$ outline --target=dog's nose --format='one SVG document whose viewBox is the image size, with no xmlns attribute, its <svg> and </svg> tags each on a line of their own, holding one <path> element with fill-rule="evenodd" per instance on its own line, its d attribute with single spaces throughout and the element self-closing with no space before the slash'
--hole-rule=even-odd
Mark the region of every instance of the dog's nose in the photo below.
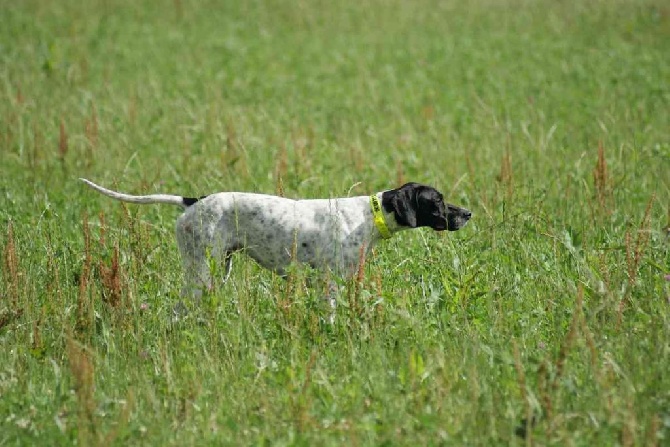
<svg viewBox="0 0 670 447">
<path fill-rule="evenodd" d="M 464 211 L 464 218 L 466 219 L 470 219 L 472 214 L 470 211 Z"/>
</svg>

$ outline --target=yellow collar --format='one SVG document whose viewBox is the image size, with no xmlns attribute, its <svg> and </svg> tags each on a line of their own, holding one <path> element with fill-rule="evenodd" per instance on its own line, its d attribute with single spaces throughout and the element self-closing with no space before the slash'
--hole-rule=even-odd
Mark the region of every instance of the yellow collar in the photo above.
<svg viewBox="0 0 670 447">
<path fill-rule="evenodd" d="M 391 234 L 386 224 L 384 216 L 382 212 L 380 201 L 376 195 L 372 195 L 370 198 L 370 203 L 375 225 L 382 237 L 382 238 L 387 239 L 391 238 Z"/>
</svg>

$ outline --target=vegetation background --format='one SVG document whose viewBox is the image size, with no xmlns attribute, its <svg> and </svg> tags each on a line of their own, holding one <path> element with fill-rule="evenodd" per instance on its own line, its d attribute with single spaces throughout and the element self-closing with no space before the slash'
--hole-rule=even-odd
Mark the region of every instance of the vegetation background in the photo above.
<svg viewBox="0 0 670 447">
<path fill-rule="evenodd" d="M 0 0 L 0 445 L 669 445 L 670 436 L 670 246 L 668 237 L 670 185 L 670 4 L 661 0 L 428 0 L 256 1 Z M 189 195 L 236 189 L 305 198 L 369 194 L 411 180 L 436 185 L 452 202 L 474 210 L 472 222 L 459 233 L 407 232 L 379 245 L 355 279 L 345 283 L 335 325 L 324 324 L 317 291 L 304 286 L 307 273 L 297 267 L 286 282 L 237 255 L 232 278 L 179 323 L 171 319 L 182 279 L 173 234 L 175 208 L 126 206 L 100 196 L 77 181 L 80 176 L 131 193 L 168 192 Z"/>
</svg>

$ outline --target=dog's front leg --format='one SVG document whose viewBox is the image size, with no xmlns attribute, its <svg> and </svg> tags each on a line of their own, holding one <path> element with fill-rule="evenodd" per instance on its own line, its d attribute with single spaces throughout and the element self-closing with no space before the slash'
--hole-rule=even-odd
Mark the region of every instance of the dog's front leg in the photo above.
<svg viewBox="0 0 670 447">
<path fill-rule="evenodd" d="M 327 281 L 326 286 L 325 292 L 322 298 L 326 304 L 328 308 L 328 315 L 327 319 L 330 324 L 334 324 L 337 305 L 337 297 L 340 293 L 340 289 L 336 281 L 331 279 Z"/>
</svg>

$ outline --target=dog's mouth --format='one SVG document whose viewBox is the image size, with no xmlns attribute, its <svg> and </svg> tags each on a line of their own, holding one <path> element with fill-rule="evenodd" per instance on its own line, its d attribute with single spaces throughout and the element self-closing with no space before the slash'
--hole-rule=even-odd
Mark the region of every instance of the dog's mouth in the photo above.
<svg viewBox="0 0 670 447">
<path fill-rule="evenodd" d="M 454 222 L 450 221 L 450 223 L 448 227 L 448 231 L 457 231 L 463 227 L 467 222 L 468 221 L 460 222 Z"/>
<path fill-rule="evenodd" d="M 468 222 L 471 216 L 471 212 L 463 209 L 463 212 L 456 215 L 449 216 L 448 223 L 448 231 L 456 231 L 464 227 Z"/>
</svg>

